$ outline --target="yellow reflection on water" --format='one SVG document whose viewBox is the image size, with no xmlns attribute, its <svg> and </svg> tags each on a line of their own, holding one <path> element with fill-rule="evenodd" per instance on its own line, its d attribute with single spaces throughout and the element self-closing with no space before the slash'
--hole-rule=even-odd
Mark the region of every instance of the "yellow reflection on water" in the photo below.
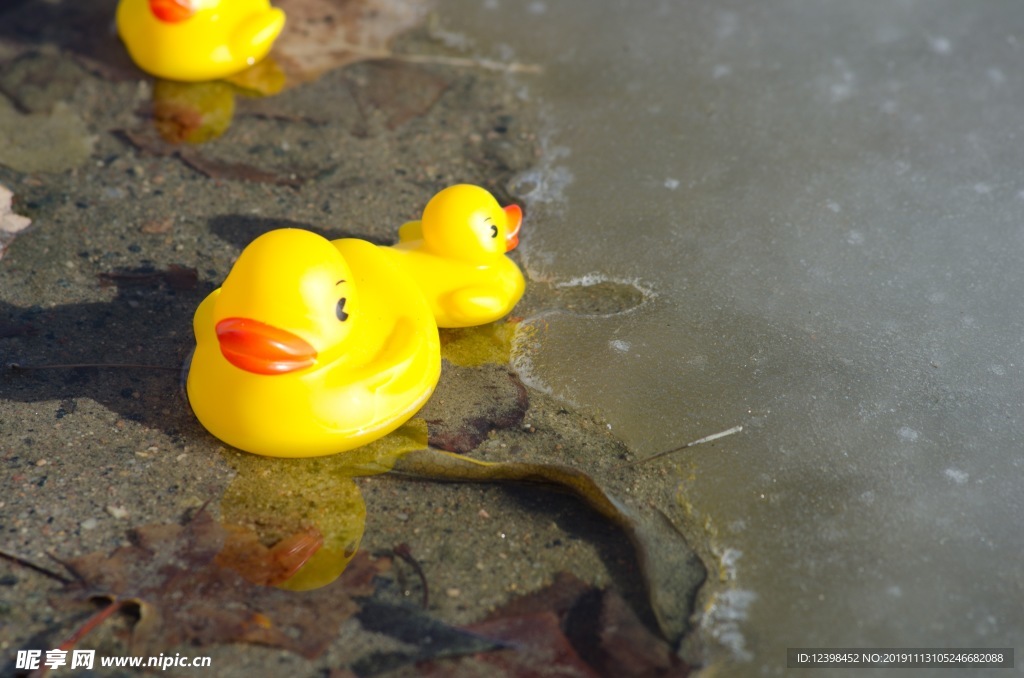
<svg viewBox="0 0 1024 678">
<path fill-rule="evenodd" d="M 366 515 L 365 504 L 353 477 L 386 473 L 403 454 L 427 447 L 427 426 L 424 420 L 412 420 L 388 436 L 356 450 L 331 456 L 301 459 L 275 458 L 228 451 L 228 460 L 237 473 L 221 501 L 222 522 L 227 526 L 237 548 L 231 553 L 222 555 L 226 565 L 238 570 L 250 580 L 293 590 L 307 590 L 325 586 L 339 577 L 358 549 L 364 530 Z"/>
<path fill-rule="evenodd" d="M 511 356 L 513 341 L 519 322 L 510 320 L 501 320 L 485 325 L 465 328 L 439 329 L 443 358 L 456 365 L 467 367 L 474 367 L 489 363 L 508 364 Z"/>
</svg>

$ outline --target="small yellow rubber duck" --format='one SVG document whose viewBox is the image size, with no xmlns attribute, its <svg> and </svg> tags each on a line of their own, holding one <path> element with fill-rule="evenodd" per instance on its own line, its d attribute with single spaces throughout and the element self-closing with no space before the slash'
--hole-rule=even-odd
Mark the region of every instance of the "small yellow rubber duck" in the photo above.
<svg viewBox="0 0 1024 678">
<path fill-rule="evenodd" d="M 489 192 L 479 186 L 460 184 L 443 189 L 428 202 L 420 221 L 407 222 L 399 229 L 399 242 L 394 246 L 383 248 L 397 265 L 412 277 L 426 298 L 439 327 L 451 328 L 475 326 L 494 321 L 508 314 L 522 296 L 525 288 L 524 278 L 516 263 L 504 255 L 517 246 L 522 216 L 521 208 L 515 204 L 502 208 Z"/>
<path fill-rule="evenodd" d="M 243 250 L 225 281 L 200 304 L 193 319 L 197 345 L 189 371 L 186 391 L 197 418 L 211 433 L 232 446 L 257 454 L 279 457 L 322 456 L 347 451 L 384 436 L 411 418 L 431 395 L 440 375 L 440 346 L 436 323 L 415 284 L 375 245 L 355 238 L 330 241 L 302 229 L 281 229 L 262 234 Z"/>
<path fill-rule="evenodd" d="M 285 13 L 279 9 L 271 7 L 268 0 L 120 0 L 116 14 L 118 32 L 134 62 L 144 71 L 161 78 L 183 81 L 200 81 L 221 78 L 243 70 L 266 56 L 285 23 Z"/>
</svg>

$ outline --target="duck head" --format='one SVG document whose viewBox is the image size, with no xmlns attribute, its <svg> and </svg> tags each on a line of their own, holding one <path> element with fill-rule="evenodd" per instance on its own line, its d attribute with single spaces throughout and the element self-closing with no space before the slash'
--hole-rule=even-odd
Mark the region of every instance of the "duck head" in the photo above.
<svg viewBox="0 0 1024 678">
<path fill-rule="evenodd" d="M 221 287 L 213 309 L 216 336 L 223 356 L 235 367 L 255 374 L 278 375 L 304 370 L 331 363 L 339 356 L 358 321 L 359 300 L 351 269 L 335 246 L 321 236 L 299 229 L 280 229 L 263 234 L 244 249 Z"/>
<path fill-rule="evenodd" d="M 422 222 L 423 237 L 428 247 L 437 254 L 473 262 L 480 262 L 500 256 L 518 246 L 518 236 L 522 218 L 522 210 L 517 204 L 502 208 L 490 193 L 481 187 L 465 184 L 460 184 L 446 188 L 434 196 L 423 211 Z"/>
</svg>

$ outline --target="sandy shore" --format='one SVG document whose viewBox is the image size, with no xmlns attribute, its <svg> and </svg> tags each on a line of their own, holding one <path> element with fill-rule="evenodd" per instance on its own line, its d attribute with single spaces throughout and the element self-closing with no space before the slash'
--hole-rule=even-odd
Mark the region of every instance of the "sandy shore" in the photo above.
<svg viewBox="0 0 1024 678">
<path fill-rule="evenodd" d="M 34 221 L 0 260 L 0 459 L 0 544 L 4 550 L 59 571 L 50 554 L 64 560 L 123 545 L 130 527 L 179 521 L 205 504 L 217 515 L 241 464 L 265 474 L 283 473 L 280 460 L 243 457 L 202 430 L 182 396 L 180 366 L 192 348 L 191 316 L 200 300 L 223 279 L 241 248 L 257 234 L 284 225 L 389 243 L 400 223 L 416 216 L 433 192 L 455 182 L 478 183 L 508 203 L 510 181 L 537 160 L 534 113 L 500 74 L 441 66 L 372 62 L 349 66 L 274 98 L 239 101 L 231 128 L 220 138 L 182 153 L 156 140 L 150 118 L 152 82 L 142 75 L 125 80 L 89 67 L 72 35 L 53 27 L 25 40 L 0 33 L 0 57 L 7 61 L 4 91 L 15 104 L 0 121 L 0 135 L 19 135 L 57 115 L 66 134 L 46 136 L 28 153 L 0 166 L 0 181 L 16 194 L 16 208 Z M 537 590 L 565 570 L 597 586 L 615 585 L 653 626 L 635 556 L 625 534 L 575 499 L 537 488 L 442 484 L 379 475 L 356 480 L 367 510 L 362 549 L 379 553 L 407 543 L 431 586 L 428 613 L 452 625 L 469 623 L 516 594 Z M 573 412 L 543 394 L 522 390 L 507 367 L 509 331 L 501 326 L 483 332 L 500 346 L 485 365 L 459 366 L 447 360 L 438 393 L 421 415 L 437 431 L 481 434 L 469 453 L 480 459 L 555 462 L 583 466 L 621 494 L 658 495 L 645 468 L 625 475 L 613 469 L 630 455 L 595 416 Z M 60 584 L 23 566 L 0 559 L 0 665 L 9 668 L 16 649 L 55 647 L 91 610 L 88 604 L 53 606 Z M 326 653 L 311 661 L 280 650 L 237 644 L 205 648 L 221 676 L 243 675 L 272 666 L 274 675 L 321 675 L 386 642 L 351 620 Z M 566 301 L 545 285 L 528 282 L 528 295 L 513 314 L 523 318 L 558 305 L 601 309 L 610 302 L 601 290 Z M 133 620 L 118 617 L 80 644 L 106 654 L 125 654 L 124 633 Z M 9 365 L 125 363 L 163 368 L 12 370 Z M 419 30 L 401 43 L 404 51 L 440 50 L 426 30 Z M 414 581 L 398 593 L 416 601 L 421 593 Z M 419 87 L 436 94 L 409 100 L 407 88 Z"/>
</svg>

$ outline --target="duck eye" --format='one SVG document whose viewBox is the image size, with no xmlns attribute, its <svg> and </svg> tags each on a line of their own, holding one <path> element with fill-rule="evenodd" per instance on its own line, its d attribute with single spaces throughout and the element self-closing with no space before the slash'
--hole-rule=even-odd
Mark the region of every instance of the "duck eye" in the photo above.
<svg viewBox="0 0 1024 678">
<path fill-rule="evenodd" d="M 336 315 L 339 321 L 343 322 L 348 319 L 349 315 L 344 309 L 346 304 L 346 298 L 342 297 L 338 302 L 336 308 Z"/>
<path fill-rule="evenodd" d="M 496 238 L 498 235 L 498 227 L 493 224 L 489 227 L 491 227 L 492 233 L 492 238 Z"/>
</svg>

